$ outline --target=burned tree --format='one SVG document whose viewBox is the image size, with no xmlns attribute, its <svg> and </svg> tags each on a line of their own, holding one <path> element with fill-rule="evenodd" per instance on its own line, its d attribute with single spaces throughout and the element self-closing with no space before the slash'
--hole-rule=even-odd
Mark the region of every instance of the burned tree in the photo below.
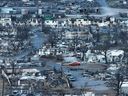
<svg viewBox="0 0 128 96">
<path fill-rule="evenodd" d="M 28 27 L 24 26 L 17 26 L 17 32 L 18 30 L 17 35 L 17 37 L 15 37 L 21 40 L 25 40 L 29 38 L 29 34 L 30 28 L 27 26 Z"/>
<path fill-rule="evenodd" d="M 56 32 L 53 31 L 49 33 L 48 38 L 48 44 L 49 42 L 52 48 L 56 46 L 58 37 L 57 36 Z"/>
<path fill-rule="evenodd" d="M 105 41 L 104 44 L 95 46 L 93 49 L 94 50 L 100 50 L 98 51 L 103 52 L 104 58 L 105 56 L 105 63 L 108 64 L 107 52 L 110 48 L 110 43 L 107 41 Z"/>
<path fill-rule="evenodd" d="M 109 83 L 114 90 L 115 90 L 116 94 L 116 96 L 120 96 L 121 94 L 122 85 L 125 80 L 126 80 L 127 76 L 127 71 L 128 71 L 126 67 L 122 66 L 116 71 L 116 72 L 114 76 L 112 76 L 112 78 L 109 82 Z"/>
</svg>

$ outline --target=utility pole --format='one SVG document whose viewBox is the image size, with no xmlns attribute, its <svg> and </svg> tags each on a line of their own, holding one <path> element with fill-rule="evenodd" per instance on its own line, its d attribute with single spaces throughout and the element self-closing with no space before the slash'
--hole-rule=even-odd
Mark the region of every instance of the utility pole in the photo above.
<svg viewBox="0 0 128 96">
<path fill-rule="evenodd" d="M 6 79 L 9 85 L 10 87 L 11 85 L 11 83 L 6 73 L 5 72 L 6 68 L 5 71 L 3 66 L 1 66 L 1 72 L 2 84 L 2 89 L 1 96 L 6 96 L 4 95 L 5 93 L 5 81 Z"/>
<path fill-rule="evenodd" d="M 5 81 L 3 76 L 1 76 L 2 78 L 2 89 L 1 96 L 4 96 L 5 90 Z"/>
<path fill-rule="evenodd" d="M 63 63 L 61 63 L 61 78 L 63 75 Z"/>
<path fill-rule="evenodd" d="M 2 82 L 2 87 L 1 92 L 1 96 L 4 96 L 5 82 L 4 80 L 3 71 L 4 67 L 2 66 L 0 66 L 1 73 L 0 71 Z"/>
</svg>

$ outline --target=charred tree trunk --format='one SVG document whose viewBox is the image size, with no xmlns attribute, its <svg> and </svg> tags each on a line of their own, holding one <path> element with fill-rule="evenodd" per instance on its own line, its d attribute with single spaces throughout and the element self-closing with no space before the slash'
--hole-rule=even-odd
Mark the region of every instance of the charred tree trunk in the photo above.
<svg viewBox="0 0 128 96">
<path fill-rule="evenodd" d="M 105 60 L 106 64 L 108 64 L 107 55 L 107 51 L 104 52 L 105 56 Z"/>
</svg>

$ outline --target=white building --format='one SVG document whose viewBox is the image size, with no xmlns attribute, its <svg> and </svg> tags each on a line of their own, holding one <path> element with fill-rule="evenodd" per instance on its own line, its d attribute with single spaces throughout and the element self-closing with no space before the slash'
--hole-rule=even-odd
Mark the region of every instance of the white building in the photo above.
<svg viewBox="0 0 128 96">
<path fill-rule="evenodd" d="M 54 28 L 58 25 L 58 21 L 50 20 L 46 20 L 44 24 L 47 26 L 53 27 Z"/>
<path fill-rule="evenodd" d="M 122 50 L 108 50 L 107 53 L 107 58 L 109 62 L 117 61 L 121 62 L 124 56 L 124 51 Z"/>
<path fill-rule="evenodd" d="M 101 54 L 98 54 L 94 52 L 93 54 L 91 51 L 92 50 L 88 50 L 86 53 L 87 62 L 90 63 L 105 63 L 106 61 L 105 60 L 105 56 L 104 52 L 101 52 Z M 121 62 L 124 56 L 124 51 L 122 50 L 108 50 L 107 53 L 107 58 L 108 62 L 115 62 L 113 61 Z"/>
<path fill-rule="evenodd" d="M 30 0 L 22 0 L 22 2 L 28 2 Z"/>
<path fill-rule="evenodd" d="M 128 82 L 123 82 L 122 87 L 121 85 L 121 89 L 122 93 L 127 94 L 128 94 Z"/>
<path fill-rule="evenodd" d="M 1 25 L 6 26 L 7 24 L 10 25 L 12 24 L 11 18 L 0 18 L 0 24 L 3 24 Z"/>
<path fill-rule="evenodd" d="M 79 27 L 82 26 L 86 26 L 91 24 L 91 21 L 87 20 L 88 19 L 78 18 L 68 18 L 64 19 L 61 20 L 59 19 L 53 20 L 46 20 L 45 23 L 46 26 L 50 26 L 53 27 L 61 25 L 59 26 L 64 27 L 65 24 L 65 26 L 68 25 L 69 26 L 74 25 Z M 99 25 L 97 26 L 102 26 L 100 27 L 104 26 L 108 26 L 110 22 L 106 21 L 101 21 L 103 22 L 92 22 Z"/>
</svg>

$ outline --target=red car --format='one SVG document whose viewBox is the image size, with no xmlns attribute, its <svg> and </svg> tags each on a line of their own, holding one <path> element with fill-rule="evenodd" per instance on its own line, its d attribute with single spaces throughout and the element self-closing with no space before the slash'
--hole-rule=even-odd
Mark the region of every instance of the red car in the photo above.
<svg viewBox="0 0 128 96">
<path fill-rule="evenodd" d="M 67 66 L 80 66 L 80 62 L 73 62 L 74 63 L 71 63 Z"/>
</svg>

